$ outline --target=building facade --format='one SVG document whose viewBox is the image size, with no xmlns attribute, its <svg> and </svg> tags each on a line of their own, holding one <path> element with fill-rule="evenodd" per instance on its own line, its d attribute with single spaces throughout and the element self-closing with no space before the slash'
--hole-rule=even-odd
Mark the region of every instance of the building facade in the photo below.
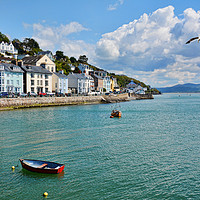
<svg viewBox="0 0 200 200">
<path fill-rule="evenodd" d="M 23 63 L 23 65 L 28 65 L 39 66 L 43 68 L 48 70 L 53 73 L 54 72 L 56 72 L 56 67 L 54 62 L 46 55 L 39 55 L 35 56 L 31 56 L 25 57 L 22 59 Z"/>
<path fill-rule="evenodd" d="M 66 94 L 64 93 L 68 93 L 68 78 L 63 72 L 63 70 L 62 70 L 58 72 L 54 72 L 52 75 L 52 92 Z"/>
<path fill-rule="evenodd" d="M 1 63 L 0 64 L 0 92 L 17 93 L 22 93 L 23 91 L 23 71 L 20 67 L 13 64 Z"/>
<path fill-rule="evenodd" d="M 52 92 L 52 73 L 45 69 L 41 67 L 37 66 L 33 66 L 29 65 L 30 66 L 21 66 L 22 70 L 25 72 L 24 75 L 23 81 L 24 81 L 23 85 L 25 94 L 26 93 L 31 92 L 39 93 L 42 92 Z"/>
<path fill-rule="evenodd" d="M 91 76 L 83 74 L 76 74 L 72 73 L 67 76 L 68 78 L 68 89 L 69 93 L 76 94 L 82 94 L 86 95 L 91 92 L 94 88 L 94 80 Z"/>
<path fill-rule="evenodd" d="M 4 55 L 6 57 L 12 57 L 17 58 L 18 50 L 16 49 L 15 48 L 13 44 L 11 43 L 5 43 L 3 40 L 0 44 L 0 53 Z M 6 52 L 13 55 L 10 56 L 6 55 Z"/>
</svg>

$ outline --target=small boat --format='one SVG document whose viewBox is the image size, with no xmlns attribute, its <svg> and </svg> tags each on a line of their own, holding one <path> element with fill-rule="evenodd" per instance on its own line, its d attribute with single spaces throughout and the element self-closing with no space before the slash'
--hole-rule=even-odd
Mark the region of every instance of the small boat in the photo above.
<svg viewBox="0 0 200 200">
<path fill-rule="evenodd" d="M 19 159 L 23 168 L 30 171 L 35 172 L 41 173 L 56 174 L 61 173 L 64 169 L 65 165 L 57 163 L 47 161 L 37 160 L 23 159 Z"/>
<path fill-rule="evenodd" d="M 112 110 L 111 115 L 111 116 L 116 117 L 121 117 L 122 114 L 121 111 L 117 110 Z"/>
</svg>

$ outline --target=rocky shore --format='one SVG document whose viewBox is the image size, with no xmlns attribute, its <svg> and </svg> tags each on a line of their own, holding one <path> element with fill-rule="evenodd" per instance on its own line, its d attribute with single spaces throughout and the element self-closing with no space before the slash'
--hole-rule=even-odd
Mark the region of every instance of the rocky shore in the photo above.
<svg viewBox="0 0 200 200">
<path fill-rule="evenodd" d="M 11 110 L 23 108 L 45 107 L 54 106 L 76 105 L 87 104 L 89 104 L 112 103 L 132 100 L 149 99 L 153 99 L 153 95 L 131 95 L 127 93 L 123 94 L 113 95 L 93 96 L 84 96 L 64 97 L 40 97 L 20 98 L 1 98 L 0 101 L 0 111 L 7 110 Z"/>
</svg>

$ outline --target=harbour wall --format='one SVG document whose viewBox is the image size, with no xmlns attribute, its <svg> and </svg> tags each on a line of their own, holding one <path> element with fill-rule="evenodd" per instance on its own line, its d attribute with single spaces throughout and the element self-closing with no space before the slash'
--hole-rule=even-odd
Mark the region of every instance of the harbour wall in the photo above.
<svg viewBox="0 0 200 200">
<path fill-rule="evenodd" d="M 127 93 L 123 94 L 114 95 L 92 96 L 83 96 L 63 97 L 38 97 L 18 98 L 0 98 L 0 110 L 10 110 L 22 108 L 42 107 L 55 106 L 75 105 L 86 104 L 93 104 L 108 103 L 112 103 L 126 101 L 136 99 L 136 100 L 141 99 L 149 98 L 149 96 L 144 96 L 140 99 L 139 96 L 131 96 Z"/>
</svg>

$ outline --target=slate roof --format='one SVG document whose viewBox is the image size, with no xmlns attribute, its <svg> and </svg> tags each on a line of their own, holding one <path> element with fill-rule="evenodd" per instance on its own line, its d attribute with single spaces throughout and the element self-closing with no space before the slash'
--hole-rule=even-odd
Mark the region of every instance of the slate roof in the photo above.
<svg viewBox="0 0 200 200">
<path fill-rule="evenodd" d="M 19 66 L 12 64 L 4 63 L 0 63 L 0 72 L 1 71 L 13 72 L 20 73 L 24 73 L 24 72 Z M 2 69 L 1 67 L 2 65 L 3 67 Z"/>
<path fill-rule="evenodd" d="M 62 74 L 58 72 L 54 72 L 54 74 L 60 78 L 66 78 L 68 77 L 64 74 Z"/>
<path fill-rule="evenodd" d="M 28 56 L 23 58 L 22 60 L 24 65 L 28 64 L 31 65 L 36 65 L 36 62 L 42 58 L 44 56 L 42 55 L 38 55 L 34 56 Z"/>
<path fill-rule="evenodd" d="M 34 73 L 49 74 L 53 74 L 51 72 L 44 68 L 39 66 L 35 66 L 29 65 L 27 66 L 22 66 L 21 68 L 26 72 Z"/>
</svg>

